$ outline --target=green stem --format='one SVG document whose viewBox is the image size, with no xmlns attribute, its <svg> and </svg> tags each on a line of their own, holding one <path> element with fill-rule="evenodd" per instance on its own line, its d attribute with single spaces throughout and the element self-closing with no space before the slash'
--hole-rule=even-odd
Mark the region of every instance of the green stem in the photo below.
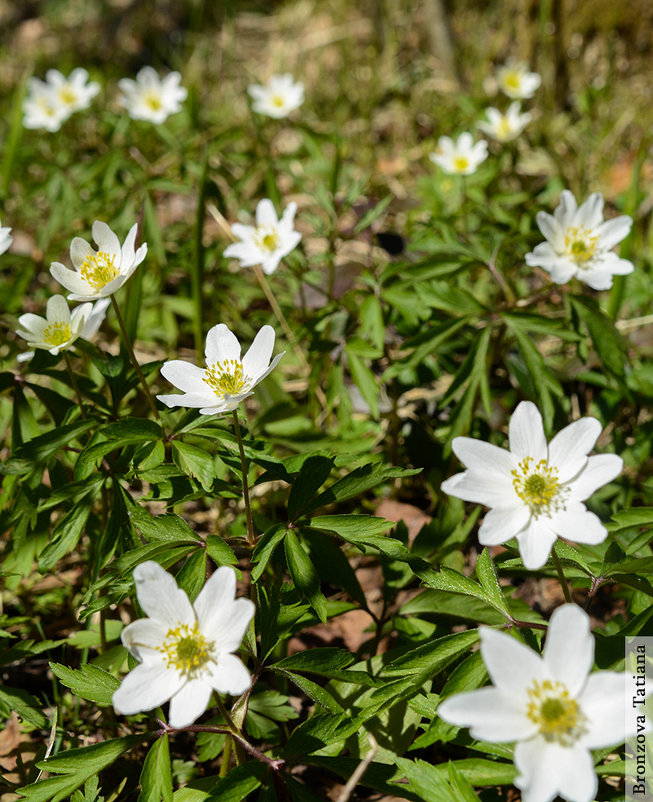
<svg viewBox="0 0 653 802">
<path fill-rule="evenodd" d="M 63 351 L 64 360 L 70 377 L 73 390 L 76 396 L 76 398 L 80 411 L 82 419 L 86 420 L 86 415 L 80 391 L 71 364 L 69 355 L 67 351 Z"/>
<path fill-rule="evenodd" d="M 232 744 L 232 738 L 230 735 L 226 735 L 225 740 L 222 756 L 222 761 L 220 767 L 219 773 L 219 777 L 225 777 L 228 771 L 231 754 Z"/>
<path fill-rule="evenodd" d="M 158 421 L 160 417 L 154 401 L 141 368 L 135 356 L 124 322 L 114 295 L 112 293 L 111 299 L 123 340 L 123 342 L 143 387 L 147 399 L 151 409 Z"/>
<path fill-rule="evenodd" d="M 551 554 L 556 568 L 565 599 L 567 603 L 573 603 L 570 592 L 567 580 L 566 580 L 562 566 L 554 545 L 552 548 Z"/>
<path fill-rule="evenodd" d="M 237 411 L 233 410 L 233 418 L 236 436 L 239 448 L 241 464 L 243 496 L 246 512 L 247 528 L 248 542 L 252 548 L 255 544 L 255 533 L 251 509 L 247 473 L 247 465 L 243 445 L 239 421 Z"/>
</svg>

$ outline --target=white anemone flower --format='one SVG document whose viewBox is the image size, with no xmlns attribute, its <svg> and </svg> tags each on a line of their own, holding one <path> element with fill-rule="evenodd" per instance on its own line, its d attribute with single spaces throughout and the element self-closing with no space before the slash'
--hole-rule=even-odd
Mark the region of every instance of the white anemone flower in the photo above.
<svg viewBox="0 0 653 802">
<path fill-rule="evenodd" d="M 13 241 L 11 234 L 11 227 L 2 227 L 0 222 L 0 254 L 1 254 L 7 251 L 11 245 Z"/>
<path fill-rule="evenodd" d="M 180 85 L 181 76 L 179 72 L 172 72 L 162 79 L 152 67 L 146 66 L 139 71 L 135 80 L 124 78 L 119 81 L 119 86 L 123 93 L 118 99 L 120 104 L 127 109 L 129 116 L 133 119 L 149 121 L 156 124 L 162 123 L 171 115 L 181 110 L 181 105 L 187 96 L 187 90 Z"/>
<path fill-rule="evenodd" d="M 161 368 L 162 375 L 176 387 L 182 390 L 184 394 L 158 395 L 157 399 L 169 407 L 181 406 L 201 409 L 199 413 L 208 415 L 236 410 L 241 401 L 253 394 L 253 389 L 274 369 L 285 352 L 278 355 L 270 362 L 275 340 L 275 332 L 271 326 L 265 325 L 260 329 L 245 356 L 241 359 L 241 347 L 238 340 L 225 324 L 218 324 L 208 331 L 205 350 L 206 370 L 181 360 L 167 361 Z"/>
<path fill-rule="evenodd" d="M 106 316 L 106 312 L 111 298 L 105 298 L 97 301 L 93 304 L 90 312 L 87 317 L 81 332 L 79 338 L 90 341 L 94 338 Z M 31 360 L 35 354 L 34 350 L 22 353 L 17 356 L 17 361 L 22 363 Z M 73 311 L 73 317 L 78 310 Z"/>
<path fill-rule="evenodd" d="M 28 83 L 28 93 L 23 101 L 23 126 L 28 129 L 45 129 L 50 132 L 58 131 L 62 124 L 70 115 L 70 109 L 61 101 L 53 87 L 35 78 L 31 78 Z"/>
<path fill-rule="evenodd" d="M 520 113 L 521 107 L 519 101 L 511 103 L 506 113 L 504 114 L 494 107 L 488 107 L 486 110 L 488 121 L 479 121 L 478 126 L 484 133 L 503 143 L 513 140 L 519 136 L 530 121 L 533 116 L 529 113 Z"/>
<path fill-rule="evenodd" d="M 134 224 L 130 230 L 122 247 L 117 236 L 106 223 L 95 221 L 92 227 L 93 238 L 98 246 L 98 251 L 94 250 L 89 243 L 79 237 L 73 238 L 70 248 L 70 257 L 75 269 L 71 270 L 58 262 L 52 262 L 50 269 L 51 275 L 70 292 L 69 300 L 86 301 L 109 297 L 126 282 L 146 256 L 148 246 L 144 243 L 135 251 L 135 243 L 138 225 Z"/>
<path fill-rule="evenodd" d="M 92 98 L 96 96 L 100 89 L 99 83 L 95 82 L 87 83 L 89 75 L 85 68 L 75 68 L 67 78 L 59 71 L 55 69 L 48 70 L 46 74 L 46 84 L 63 107 L 67 110 L 69 115 L 75 112 L 89 107 Z"/>
<path fill-rule="evenodd" d="M 238 649 L 255 610 L 253 602 L 245 598 L 235 598 L 236 574 L 231 566 L 221 566 L 208 580 L 192 605 L 184 590 L 179 589 L 174 578 L 156 562 L 146 561 L 135 568 L 134 577 L 138 602 L 149 618 L 133 621 L 121 633 L 122 643 L 141 663 L 127 675 L 113 697 L 114 708 L 121 714 L 130 715 L 154 709 L 170 699 L 169 724 L 176 729 L 190 726 L 206 709 L 213 691 L 235 695 L 243 693 L 250 685 L 251 679 L 248 670 L 234 652 Z"/>
<path fill-rule="evenodd" d="M 302 82 L 294 82 L 292 74 L 272 75 L 267 85 L 252 85 L 248 87 L 248 92 L 253 101 L 252 108 L 255 112 L 277 119 L 284 118 L 301 106 L 304 100 L 304 87 Z"/>
<path fill-rule="evenodd" d="M 519 100 L 531 98 L 539 87 L 541 83 L 541 76 L 534 72 L 530 72 L 527 65 L 523 63 L 509 63 L 502 66 L 497 69 L 497 80 L 500 90 L 510 98 Z"/>
<path fill-rule="evenodd" d="M 499 743 L 516 741 L 513 760 L 520 774 L 514 783 L 521 789 L 523 802 L 551 802 L 559 795 L 569 802 L 593 802 L 598 786 L 591 750 L 621 744 L 631 733 L 627 732 L 624 713 L 625 674 L 608 671 L 590 672 L 594 662 L 594 640 L 591 634 L 589 616 L 575 605 L 567 604 L 557 609 L 552 615 L 542 656 L 535 652 L 510 635 L 480 626 L 481 653 L 493 685 L 449 697 L 440 703 L 437 713 L 448 723 L 469 728 L 473 738 Z"/>
<path fill-rule="evenodd" d="M 293 228 L 297 205 L 293 201 L 286 207 L 279 221 L 272 200 L 262 199 L 258 204 L 256 210 L 256 227 L 237 223 L 232 225 L 232 232 L 240 241 L 229 245 L 224 252 L 224 256 L 238 259 L 242 268 L 261 264 L 264 273 L 270 275 L 276 270 L 282 258 L 295 248 L 303 236 Z"/>
<path fill-rule="evenodd" d="M 92 309 L 92 304 L 86 303 L 74 309 L 71 315 L 68 303 L 62 295 L 54 295 L 48 299 L 45 318 L 31 313 L 24 314 L 17 320 L 21 328 L 17 329 L 17 334 L 26 340 L 30 347 L 47 350 L 53 355 L 57 355 L 61 351 L 67 349 L 76 339 L 80 337 Z"/>
<path fill-rule="evenodd" d="M 482 140 L 474 144 L 472 133 L 465 132 L 460 135 L 456 141 L 446 136 L 440 137 L 438 141 L 438 150 L 428 155 L 430 160 L 441 168 L 447 173 L 452 174 L 469 175 L 475 172 L 479 165 L 487 158 L 488 152 L 487 142 Z"/>
<path fill-rule="evenodd" d="M 632 263 L 619 257 L 610 250 L 628 235 L 632 224 L 632 218 L 626 215 L 603 221 L 603 199 L 600 193 L 593 193 L 579 208 L 572 193 L 565 189 L 561 195 L 560 203 L 552 215 L 538 211 L 536 218 L 539 229 L 547 241 L 536 246 L 534 250 L 524 256 L 528 266 L 538 266 L 549 272 L 554 283 L 563 284 L 575 277 L 597 290 L 605 290 L 611 288 L 613 275 L 627 275 L 635 269 Z"/>
<path fill-rule="evenodd" d="M 588 511 L 583 502 L 600 487 L 610 482 L 622 471 L 622 459 L 613 453 L 588 457 L 601 432 L 601 422 L 591 417 L 582 418 L 565 427 L 547 445 L 540 412 L 532 402 L 521 402 L 513 414 L 509 426 L 510 451 L 482 441 L 460 436 L 453 440 L 453 451 L 467 469 L 445 481 L 440 488 L 446 493 L 466 501 L 482 504 L 490 508 L 477 534 L 482 545 L 497 545 L 516 537 L 523 563 L 528 570 L 539 569 L 545 564 L 557 537 L 588 544 L 598 544 L 606 538 L 607 531 L 596 515 Z"/>
</svg>

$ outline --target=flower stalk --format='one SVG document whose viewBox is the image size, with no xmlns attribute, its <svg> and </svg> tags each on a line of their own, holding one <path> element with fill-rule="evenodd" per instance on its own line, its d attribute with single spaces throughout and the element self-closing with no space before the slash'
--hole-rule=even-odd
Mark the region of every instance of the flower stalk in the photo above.
<svg viewBox="0 0 653 802">
<path fill-rule="evenodd" d="M 253 548 L 255 544 L 256 537 L 254 527 L 251 508 L 247 475 L 247 464 L 242 439 L 240 424 L 238 418 L 237 411 L 233 410 L 232 414 L 234 423 L 234 427 L 239 449 L 241 465 L 243 496 L 246 514 L 248 543 Z"/>
<path fill-rule="evenodd" d="M 72 388 L 75 394 L 78 405 L 80 409 L 80 413 L 83 420 L 87 419 L 81 395 L 77 381 L 72 368 L 69 355 L 67 351 L 63 351 L 64 359 L 71 382 Z"/>
<path fill-rule="evenodd" d="M 554 545 L 553 544 L 551 551 L 551 555 L 557 571 L 559 579 L 563 592 L 566 603 L 573 603 L 568 583 L 565 577 L 561 562 Z"/>
</svg>

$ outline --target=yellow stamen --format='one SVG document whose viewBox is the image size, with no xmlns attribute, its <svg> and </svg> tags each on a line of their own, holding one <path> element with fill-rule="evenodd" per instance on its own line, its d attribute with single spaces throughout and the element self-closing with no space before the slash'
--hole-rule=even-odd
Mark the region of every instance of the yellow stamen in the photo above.
<svg viewBox="0 0 653 802">
<path fill-rule="evenodd" d="M 54 347 L 62 345 L 70 340 L 72 336 L 72 333 L 69 324 L 62 322 L 55 322 L 47 326 L 43 332 L 43 341 L 47 344 Z"/>
<path fill-rule="evenodd" d="M 200 632 L 197 621 L 192 626 L 181 624 L 175 628 L 170 628 L 166 635 L 166 639 L 161 647 L 155 647 L 166 656 L 167 668 L 175 668 L 185 675 L 190 676 L 197 674 L 206 663 L 214 660 L 212 653 L 215 644 L 206 640 Z"/>
<path fill-rule="evenodd" d="M 146 92 L 144 96 L 144 104 L 148 107 L 153 111 L 158 111 L 162 109 L 163 105 L 161 96 L 157 91 L 151 90 Z"/>
<path fill-rule="evenodd" d="M 75 103 L 77 99 L 77 94 L 67 85 L 63 85 L 59 90 L 59 97 L 62 102 L 66 105 L 71 105 Z"/>
<path fill-rule="evenodd" d="M 514 70 L 509 70 L 504 74 L 503 79 L 504 84 L 509 88 L 516 90 L 520 89 L 521 85 L 521 75 L 518 71 Z"/>
<path fill-rule="evenodd" d="M 87 256 L 81 266 L 80 271 L 81 276 L 94 289 L 99 290 L 104 287 L 119 275 L 119 271 L 115 266 L 115 256 L 101 251 Z"/>
<path fill-rule="evenodd" d="M 513 486 L 518 496 L 528 505 L 535 516 L 544 513 L 548 513 L 560 507 L 562 491 L 558 479 L 558 470 L 554 467 L 549 467 L 545 458 L 533 465 L 533 458 L 527 457 L 519 462 L 518 470 L 512 470 Z"/>
<path fill-rule="evenodd" d="M 538 725 L 540 734 L 549 742 L 556 741 L 563 746 L 568 747 L 583 734 L 587 731 L 587 720 L 575 699 L 571 698 L 565 685 L 557 681 L 545 680 L 541 683 L 534 679 L 532 687 L 527 690 L 529 701 L 527 709 L 527 715 L 530 720 Z"/>
<path fill-rule="evenodd" d="M 206 369 L 203 379 L 213 390 L 219 398 L 223 398 L 227 396 L 233 396 L 246 389 L 251 379 L 243 373 L 243 368 L 241 360 L 231 359 L 215 363 Z"/>
<path fill-rule="evenodd" d="M 279 238 L 278 234 L 275 230 L 257 229 L 256 242 L 259 248 L 267 251 L 271 253 L 277 249 L 279 245 Z"/>
<path fill-rule="evenodd" d="M 271 96 L 270 100 L 272 105 L 278 108 L 282 108 L 285 104 L 285 100 L 283 96 L 277 94 L 272 96 Z"/>
<path fill-rule="evenodd" d="M 501 139 L 505 139 L 509 137 L 512 133 L 512 128 L 508 119 L 506 116 L 502 116 L 498 125 L 497 130 L 498 137 Z"/>
<path fill-rule="evenodd" d="M 592 260 L 596 252 L 596 246 L 599 238 L 597 234 L 593 236 L 591 230 L 583 226 L 578 227 L 569 227 L 565 234 L 565 253 L 581 268 L 585 268 L 589 267 L 588 262 Z"/>
<path fill-rule="evenodd" d="M 469 159 L 464 156 L 456 156 L 453 160 L 454 167 L 459 171 L 464 171 L 469 168 Z"/>
</svg>

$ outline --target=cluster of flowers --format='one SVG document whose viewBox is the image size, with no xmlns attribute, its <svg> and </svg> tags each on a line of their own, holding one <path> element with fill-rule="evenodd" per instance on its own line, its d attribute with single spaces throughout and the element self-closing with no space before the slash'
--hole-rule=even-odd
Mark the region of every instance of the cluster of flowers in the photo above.
<svg viewBox="0 0 653 802">
<path fill-rule="evenodd" d="M 574 605 L 564 605 L 553 614 L 541 656 L 512 637 L 483 626 L 480 630 L 481 653 L 494 686 L 447 697 L 437 711 L 449 723 L 470 727 L 473 737 L 493 742 L 516 742 L 515 763 L 520 773 L 516 781 L 525 802 L 549 802 L 559 793 L 572 802 L 591 802 L 598 787 L 590 750 L 618 743 L 626 736 L 622 707 L 624 675 L 614 672 L 590 673 L 595 657 L 588 615 Z M 525 567 L 532 571 L 544 566 L 558 537 L 594 544 L 604 541 L 608 531 L 583 502 L 622 471 L 622 459 L 612 454 L 589 456 L 601 432 L 600 421 L 587 417 L 570 424 L 547 443 L 539 410 L 525 401 L 516 408 L 509 425 L 509 450 L 465 437 L 454 438 L 452 449 L 467 469 L 441 485 L 444 493 L 490 507 L 478 534 L 481 544 L 494 546 L 515 537 Z M 139 662 L 112 697 L 115 708 L 126 716 L 150 710 L 170 700 L 169 723 L 176 729 L 190 726 L 208 707 L 212 692 L 239 695 L 249 688 L 252 678 L 236 652 L 255 612 L 253 602 L 236 596 L 236 575 L 233 568 L 222 566 L 209 579 L 194 603 L 159 564 L 148 560 L 134 570 L 136 596 L 148 618 L 132 622 L 122 631 L 122 643 Z M 56 353 L 69 347 L 105 309 L 114 293 L 126 282 L 148 253 L 146 243 L 136 249 L 137 225 L 133 226 L 123 244 L 105 222 L 95 221 L 92 231 L 98 249 L 76 236 L 69 247 L 73 270 L 55 261 L 50 274 L 69 291 L 68 299 L 84 303 L 71 313 L 62 295 L 48 300 L 46 318 L 23 314 L 18 332 L 33 347 Z M 183 393 L 157 396 L 167 407 L 187 406 L 207 415 L 233 411 L 276 366 L 283 354 L 272 357 L 276 335 L 271 326 L 263 326 L 242 359 L 240 342 L 225 324 L 217 324 L 207 334 L 204 369 L 180 360 L 166 361 L 160 372 Z M 602 290 L 614 273 L 630 273 L 632 266 L 609 251 L 631 228 L 628 217 L 602 222 L 602 196 L 595 194 L 579 207 L 566 190 L 553 216 L 539 212 L 538 224 L 547 240 L 526 257 L 528 263 L 545 267 L 558 282 L 579 274 L 590 285 Z M 289 204 L 279 221 L 271 200 L 258 203 L 255 226 L 233 225 L 234 242 L 224 252 L 246 266 L 259 265 L 270 274 L 302 238 L 294 228 L 295 204 Z M 303 87 L 288 76 L 275 76 L 268 87 L 250 87 L 255 112 L 283 118 L 303 102 Z M 9 229 L 0 229 L 0 253 L 11 244 Z M 505 77 L 505 84 L 518 92 L 516 75 Z M 532 95 L 537 85 L 527 72 L 524 81 Z"/>
<path fill-rule="evenodd" d="M 42 128 L 52 132 L 57 131 L 74 112 L 88 108 L 92 100 L 100 90 L 100 83 L 88 81 L 88 72 L 82 68 L 75 68 L 67 78 L 55 68 L 47 72 L 45 81 L 32 77 L 29 82 L 27 95 L 23 102 L 23 126 L 32 129 Z M 148 121 L 157 124 L 163 123 L 169 116 L 178 112 L 187 96 L 187 89 L 180 85 L 181 77 L 179 72 L 173 71 L 163 78 L 151 67 L 146 66 L 139 71 L 135 80 L 124 78 L 118 82 L 121 93 L 118 98 L 119 105 L 126 109 L 131 119 Z M 253 100 L 253 111 L 275 118 L 284 118 L 303 103 L 303 84 L 294 82 L 291 75 L 273 75 L 266 86 L 252 85 L 248 91 Z"/>
</svg>

